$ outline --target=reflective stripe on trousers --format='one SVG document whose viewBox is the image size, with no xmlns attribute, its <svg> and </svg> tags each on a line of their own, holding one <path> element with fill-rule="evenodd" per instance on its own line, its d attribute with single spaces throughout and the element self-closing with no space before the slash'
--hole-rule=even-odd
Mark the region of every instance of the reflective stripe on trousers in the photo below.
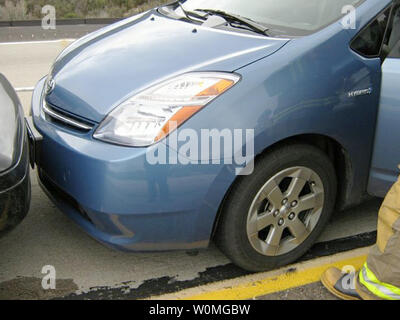
<svg viewBox="0 0 400 320">
<path fill-rule="evenodd" d="M 394 286 L 386 283 L 380 282 L 374 274 L 368 267 L 366 262 L 364 266 L 360 271 L 359 278 L 360 282 L 372 293 L 376 296 L 383 299 L 388 300 L 400 300 L 400 288 Z"/>
</svg>

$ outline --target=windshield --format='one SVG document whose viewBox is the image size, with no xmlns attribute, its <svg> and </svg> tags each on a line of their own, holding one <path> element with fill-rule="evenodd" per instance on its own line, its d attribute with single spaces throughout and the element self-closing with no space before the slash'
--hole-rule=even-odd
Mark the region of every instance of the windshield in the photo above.
<svg viewBox="0 0 400 320">
<path fill-rule="evenodd" d="M 350 5 L 355 7 L 365 0 L 262 0 L 199 0 L 188 0 L 181 1 L 185 9 L 189 11 L 194 11 L 197 9 L 207 9 L 220 10 L 245 17 L 264 24 L 269 27 L 275 27 L 286 33 L 296 35 L 308 34 L 318 30 L 338 20 L 345 15 L 342 12 L 344 7 Z"/>
</svg>

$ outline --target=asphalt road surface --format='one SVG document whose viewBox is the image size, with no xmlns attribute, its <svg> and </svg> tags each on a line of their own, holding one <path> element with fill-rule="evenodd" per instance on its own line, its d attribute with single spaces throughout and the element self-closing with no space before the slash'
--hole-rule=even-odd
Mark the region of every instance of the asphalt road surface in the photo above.
<svg viewBox="0 0 400 320">
<path fill-rule="evenodd" d="M 202 251 L 129 254 L 112 251 L 93 240 L 83 232 L 51 203 L 37 185 L 35 172 L 32 172 L 33 185 L 31 209 L 27 218 L 18 228 L 6 237 L 0 240 L 0 299 L 20 298 L 31 299 L 41 299 L 65 297 L 69 299 L 98 298 L 145 298 L 224 279 L 245 275 L 244 271 L 232 265 L 214 246 Z M 46 75 L 55 57 L 71 41 L 40 42 L 0 43 L 0 70 L 11 82 L 15 88 L 32 88 L 40 78 Z M 315 247 L 315 255 L 324 255 L 344 247 L 338 239 L 349 238 L 346 245 L 365 246 L 372 244 L 377 220 L 377 214 L 380 203 L 379 199 L 372 200 L 352 210 L 336 213 L 333 220 L 319 241 L 320 245 Z M 316 284 L 265 297 L 265 299 L 276 298 L 306 297 L 327 299 L 332 298 Z M 47 265 L 55 266 L 57 274 L 57 290 L 41 290 L 42 268 Z M 29 111 L 31 92 L 19 92 L 26 114 Z M 361 234 L 368 234 L 366 238 L 351 237 Z M 5 33 L 4 29 L 0 28 L 0 38 Z M 307 256 L 312 260 L 314 252 Z M 356 239 L 365 239 L 360 242 Z"/>
</svg>

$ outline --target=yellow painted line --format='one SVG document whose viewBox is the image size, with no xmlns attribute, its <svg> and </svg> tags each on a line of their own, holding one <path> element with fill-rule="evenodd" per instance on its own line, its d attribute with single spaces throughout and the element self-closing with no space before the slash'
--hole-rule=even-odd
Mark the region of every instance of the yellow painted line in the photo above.
<svg viewBox="0 0 400 320">
<path fill-rule="evenodd" d="M 319 281 L 323 272 L 330 267 L 334 267 L 341 268 L 347 265 L 353 266 L 357 269 L 361 268 L 367 256 L 362 256 L 353 259 L 345 260 L 332 264 L 325 265 L 298 272 L 289 273 L 283 274 L 277 277 L 269 278 L 255 282 L 251 282 L 245 285 L 237 286 L 239 287 L 228 288 L 216 291 L 193 296 L 185 299 L 192 300 L 242 300 L 273 293 L 305 285 Z"/>
<path fill-rule="evenodd" d="M 237 279 L 229 280 L 186 290 L 177 293 L 151 298 L 155 300 L 162 299 L 209 300 L 243 300 L 250 299 L 302 286 L 320 281 L 321 276 L 324 271 L 331 267 L 336 267 L 341 269 L 345 266 L 353 266 L 356 270 L 360 269 L 366 260 L 369 248 L 364 248 L 352 251 L 297 264 L 275 271 L 242 277 Z"/>
</svg>

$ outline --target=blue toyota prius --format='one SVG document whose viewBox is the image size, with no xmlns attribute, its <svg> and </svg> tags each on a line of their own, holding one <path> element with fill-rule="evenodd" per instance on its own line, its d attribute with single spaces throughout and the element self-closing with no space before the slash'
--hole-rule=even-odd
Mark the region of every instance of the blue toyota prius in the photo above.
<svg viewBox="0 0 400 320">
<path fill-rule="evenodd" d="M 31 161 L 36 164 L 41 186 L 58 207 L 97 240 L 113 248 L 129 251 L 148 251 L 205 248 L 212 239 L 234 263 L 250 271 L 268 270 L 294 261 L 304 254 L 317 239 L 333 212 L 362 202 L 368 194 L 383 196 L 395 180 L 400 159 L 400 145 L 393 134 L 400 121 L 400 2 L 388 0 L 247 0 L 187 0 L 166 5 L 121 21 L 86 36 L 65 49 L 56 60 L 48 76 L 39 81 L 33 95 L 30 127 Z"/>
</svg>

